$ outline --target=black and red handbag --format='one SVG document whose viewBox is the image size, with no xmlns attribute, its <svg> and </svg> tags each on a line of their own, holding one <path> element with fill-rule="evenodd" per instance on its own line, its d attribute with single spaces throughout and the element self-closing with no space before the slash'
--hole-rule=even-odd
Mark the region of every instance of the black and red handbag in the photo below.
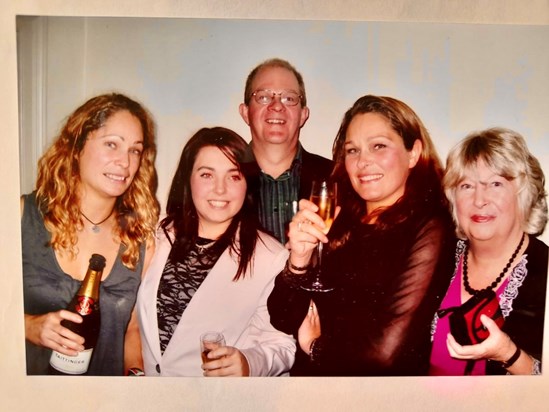
<svg viewBox="0 0 549 412">
<path fill-rule="evenodd" d="M 486 339 L 489 335 L 488 331 L 481 322 L 480 317 L 483 314 L 495 321 L 499 328 L 502 328 L 504 320 L 496 294 L 492 289 L 488 288 L 477 293 L 460 306 L 443 309 L 438 312 L 440 318 L 450 313 L 449 321 L 451 333 L 460 345 L 471 345 L 480 343 Z"/>
<path fill-rule="evenodd" d="M 486 339 L 489 335 L 488 331 L 483 325 L 480 319 L 482 313 L 495 321 L 499 328 L 502 328 L 504 320 L 496 294 L 491 288 L 487 288 L 478 292 L 460 306 L 439 310 L 437 313 L 440 318 L 450 313 L 449 320 L 450 329 L 451 333 L 460 345 L 472 345 L 480 343 Z M 476 360 L 467 360 L 465 368 L 464 375 L 471 375 Z"/>
</svg>

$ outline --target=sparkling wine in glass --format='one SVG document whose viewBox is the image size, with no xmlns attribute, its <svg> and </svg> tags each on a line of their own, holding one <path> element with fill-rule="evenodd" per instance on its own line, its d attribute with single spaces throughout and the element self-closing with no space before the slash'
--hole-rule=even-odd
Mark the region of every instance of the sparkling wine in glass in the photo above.
<svg viewBox="0 0 549 412">
<path fill-rule="evenodd" d="M 317 212 L 324 221 L 326 225 L 325 232 L 327 234 L 333 222 L 335 215 L 337 192 L 337 187 L 335 183 L 325 180 L 321 180 L 317 181 L 313 181 L 310 200 L 320 208 Z M 319 292 L 327 292 L 333 290 L 333 287 L 328 286 L 321 280 L 323 243 L 319 242 L 317 246 L 317 256 L 318 256 L 314 279 L 312 283 L 301 287 L 307 291 Z"/>
</svg>

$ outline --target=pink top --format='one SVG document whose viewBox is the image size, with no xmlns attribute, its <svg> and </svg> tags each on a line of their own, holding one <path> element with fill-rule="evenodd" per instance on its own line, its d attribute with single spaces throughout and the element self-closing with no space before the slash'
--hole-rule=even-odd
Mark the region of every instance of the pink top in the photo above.
<svg viewBox="0 0 549 412">
<path fill-rule="evenodd" d="M 460 376 L 464 375 L 467 360 L 461 360 L 452 358 L 449 353 L 446 342 L 446 337 L 450 332 L 449 319 L 449 315 L 445 315 L 436 322 L 430 361 L 429 375 L 436 376 L 451 376 L 455 375 Z M 463 256 L 460 260 L 456 273 L 440 306 L 443 309 L 462 305 L 461 298 L 462 268 Z M 486 360 L 477 360 L 474 365 L 471 375 L 486 375 Z M 508 283 L 508 277 L 499 287 L 496 291 L 499 300 L 501 295 Z"/>
</svg>

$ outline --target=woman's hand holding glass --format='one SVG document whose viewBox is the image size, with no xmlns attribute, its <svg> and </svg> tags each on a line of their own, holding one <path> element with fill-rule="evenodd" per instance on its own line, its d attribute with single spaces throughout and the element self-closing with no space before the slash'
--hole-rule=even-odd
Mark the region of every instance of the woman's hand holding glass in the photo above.
<svg viewBox="0 0 549 412">
<path fill-rule="evenodd" d="M 203 333 L 200 337 L 200 345 L 202 362 L 202 368 L 204 371 L 204 376 L 249 376 L 249 367 L 246 357 L 237 349 L 226 345 L 224 335 L 219 332 L 210 331 Z"/>
<path fill-rule="evenodd" d="M 248 363 L 246 357 L 236 348 L 229 346 L 223 346 L 210 351 L 207 356 L 210 360 L 207 362 L 202 364 L 202 368 L 204 371 L 204 376 L 211 377 L 240 376 L 249 376 L 250 372 Z"/>
<path fill-rule="evenodd" d="M 290 223 L 288 236 L 289 238 L 290 256 L 289 258 L 292 265 L 298 267 L 304 267 L 308 265 L 312 255 L 319 242 L 327 243 L 328 239 L 326 235 L 329 229 L 324 221 L 318 214 L 319 207 L 309 200 L 303 199 L 299 203 L 299 210 Z"/>
</svg>

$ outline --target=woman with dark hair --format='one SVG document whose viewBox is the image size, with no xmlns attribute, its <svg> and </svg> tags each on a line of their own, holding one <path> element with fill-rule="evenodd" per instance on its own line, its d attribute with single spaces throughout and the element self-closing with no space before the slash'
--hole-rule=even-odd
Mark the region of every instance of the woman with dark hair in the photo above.
<svg viewBox="0 0 549 412">
<path fill-rule="evenodd" d="M 345 115 L 333 146 L 335 168 L 332 177 L 338 185 L 338 203 L 341 209 L 327 236 L 316 206 L 307 200 L 300 200 L 300 210 L 291 222 L 289 235 L 291 252 L 286 267 L 278 277 L 268 303 L 273 326 L 297 337 L 299 345 L 292 374 L 317 375 L 422 375 L 427 373 L 430 345 L 430 322 L 451 275 L 454 242 L 452 221 L 441 186 L 442 168 L 429 135 L 419 118 L 406 104 L 393 98 L 367 95 L 358 99 Z M 311 252 L 318 242 L 325 242 L 322 272 L 326 283 L 330 283 L 334 288 L 331 292 L 310 294 L 299 287 L 309 279 Z"/>
<path fill-rule="evenodd" d="M 65 309 L 79 288 L 93 253 L 101 254 L 107 259 L 100 290 L 101 314 L 100 336 L 87 373 L 91 375 L 124 375 L 124 360 L 127 366 L 138 366 L 140 357 L 133 347 L 124 348 L 124 342 L 137 328 L 128 327 L 144 265 L 146 244 L 152 245 L 159 209 L 155 195 L 157 180 L 154 165 L 156 153 L 154 123 L 149 113 L 137 102 L 121 94 L 114 93 L 101 95 L 90 99 L 70 115 L 56 140 L 39 161 L 36 191 L 22 197 L 22 220 L 23 272 L 27 374 L 47 374 L 52 349 L 70 357 L 82 352 L 84 339 L 61 325 L 62 319 L 79 323 L 82 317 Z"/>
<path fill-rule="evenodd" d="M 430 370 L 430 375 L 462 375 L 541 374 L 544 316 L 548 266 L 548 246 L 537 238 L 545 229 L 548 217 L 544 175 L 539 162 L 530 152 L 523 137 L 517 132 L 502 128 L 492 128 L 470 134 L 450 151 L 443 181 L 446 194 L 449 199 L 460 240 L 456 248 L 455 274 L 441 305 L 441 309 L 433 324 L 433 347 Z M 479 319 L 488 334 L 484 341 L 474 344 L 459 338 L 459 331 L 450 330 L 448 309 L 458 307 L 488 290 L 494 292 L 493 297 L 499 304 L 504 321 L 502 326 L 483 314 Z"/>
<path fill-rule="evenodd" d="M 295 339 L 271 327 L 266 303 L 276 276 L 283 267 L 288 255 L 283 246 L 273 238 L 260 231 L 255 208 L 241 169 L 247 146 L 246 142 L 236 133 L 226 128 L 201 128 L 186 144 L 171 186 L 165 218 L 160 222 L 156 251 L 139 293 L 137 308 L 140 325 L 145 374 L 151 376 L 271 376 L 286 373 L 294 362 Z M 206 331 L 217 331 L 224 335 L 227 345 L 209 352 L 207 363 L 201 364 L 199 336 Z"/>
</svg>

